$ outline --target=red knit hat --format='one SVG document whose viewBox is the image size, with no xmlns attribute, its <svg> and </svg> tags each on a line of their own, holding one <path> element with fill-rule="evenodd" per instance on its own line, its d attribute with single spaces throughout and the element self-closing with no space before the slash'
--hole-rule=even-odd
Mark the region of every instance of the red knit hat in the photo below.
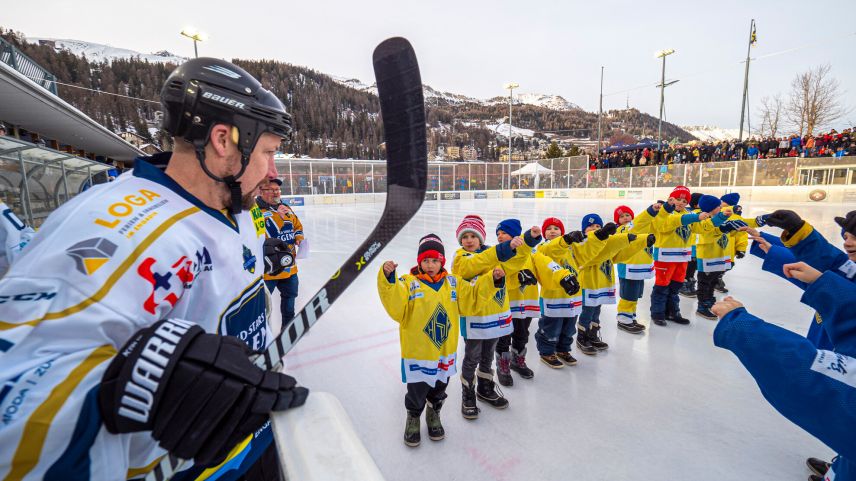
<svg viewBox="0 0 856 481">
<path fill-rule="evenodd" d="M 565 235 L 565 228 L 561 220 L 557 218 L 553 217 L 549 217 L 544 220 L 542 226 L 541 231 L 542 229 L 542 236 L 545 232 L 549 226 L 555 226 L 559 228 L 561 235 Z"/>
<path fill-rule="evenodd" d="M 680 198 L 690 202 L 691 198 L 691 193 L 689 189 L 684 186 L 677 186 L 672 192 L 669 197 L 677 199 Z"/>
<path fill-rule="evenodd" d="M 421 264 L 422 260 L 429 258 L 439 259 L 442 265 L 445 265 L 446 260 L 445 257 L 445 252 L 443 244 L 440 238 L 434 234 L 429 234 L 420 239 L 417 258 L 417 264 Z"/>
<path fill-rule="evenodd" d="M 614 214 L 614 221 L 617 225 L 619 223 L 619 219 L 622 214 L 626 213 L 630 214 L 631 218 L 635 218 L 635 215 L 632 209 L 627 206 L 621 205 L 615 209 Z"/>
<path fill-rule="evenodd" d="M 456 230 L 456 237 L 460 245 L 462 236 L 467 233 L 471 233 L 478 237 L 482 245 L 484 244 L 486 235 L 485 224 L 482 218 L 477 215 L 466 215 Z"/>
</svg>

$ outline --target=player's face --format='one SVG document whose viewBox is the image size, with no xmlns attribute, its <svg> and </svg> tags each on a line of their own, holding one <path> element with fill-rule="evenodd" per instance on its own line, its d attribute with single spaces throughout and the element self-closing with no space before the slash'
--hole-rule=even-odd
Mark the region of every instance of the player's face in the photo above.
<svg viewBox="0 0 856 481">
<path fill-rule="evenodd" d="M 682 198 L 669 198 L 670 202 L 675 206 L 676 211 L 681 211 L 685 210 L 686 206 L 688 205 L 688 201 Z"/>
<path fill-rule="evenodd" d="M 848 232 L 845 232 L 844 237 L 844 249 L 847 253 L 850 260 L 856 262 L 856 236 Z"/>
<path fill-rule="evenodd" d="M 547 240 L 551 240 L 561 235 L 561 231 L 558 226 L 551 225 L 547 227 L 547 228 L 544 232 L 544 236 Z"/>
<path fill-rule="evenodd" d="M 512 236 L 501 230 L 497 232 L 497 241 L 501 243 L 502 242 L 510 241 L 512 238 Z"/>
<path fill-rule="evenodd" d="M 631 214 L 625 212 L 619 215 L 619 225 L 624 225 L 632 221 L 633 218 Z"/>
<path fill-rule="evenodd" d="M 584 232 L 586 234 L 588 234 L 590 232 L 595 231 L 601 229 L 602 225 L 601 227 L 599 224 L 594 224 L 587 226 Z"/>
<path fill-rule="evenodd" d="M 471 233 L 465 233 L 461 239 L 461 244 L 463 248 L 469 252 L 474 252 L 480 247 L 481 243 L 476 235 Z"/>
<path fill-rule="evenodd" d="M 439 259 L 431 258 L 424 258 L 420 263 L 420 267 L 422 271 L 429 275 L 434 276 L 438 274 L 442 265 Z"/>
</svg>

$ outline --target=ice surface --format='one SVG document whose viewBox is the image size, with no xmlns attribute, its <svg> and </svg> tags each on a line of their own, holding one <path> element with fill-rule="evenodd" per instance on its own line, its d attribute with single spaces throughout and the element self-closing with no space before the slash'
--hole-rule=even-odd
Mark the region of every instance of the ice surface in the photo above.
<svg viewBox="0 0 856 481">
<path fill-rule="evenodd" d="M 542 199 L 427 201 L 418 215 L 338 301 L 286 359 L 286 370 L 309 388 L 331 392 L 341 400 L 367 448 L 388 480 L 669 480 L 797 480 L 806 478 L 805 458 L 812 456 L 830 459 L 832 451 L 778 414 L 764 399 L 752 379 L 731 353 L 712 346 L 712 332 L 717 322 L 694 317 L 695 301 L 682 297 L 682 313 L 693 321 L 690 326 L 650 326 L 647 334 L 638 337 L 615 329 L 615 306 L 605 306 L 602 315 L 603 336 L 611 349 L 592 358 L 573 351 L 580 364 L 553 371 L 539 362 L 531 335 L 527 360 L 536 373 L 532 381 L 515 376 L 515 386 L 503 389 L 511 405 L 501 412 L 483 404 L 479 420 L 467 421 L 460 414 L 461 389 L 458 375 L 451 380 L 442 414 L 447 436 L 442 442 L 430 442 L 423 422 L 423 445 L 414 449 L 403 444 L 405 386 L 400 381 L 400 352 L 396 323 L 387 317 L 376 294 L 376 272 L 383 260 L 395 260 L 401 273 L 415 264 L 417 240 L 430 231 L 443 237 L 449 259 L 457 248 L 454 233 L 460 218 L 473 212 L 482 216 L 487 223 L 489 242 L 495 242 L 494 227 L 502 218 L 517 217 L 526 225 L 539 225 L 546 216 L 558 216 L 569 229 L 578 229 L 583 214 L 594 211 L 609 221 L 618 202 Z M 311 257 L 299 262 L 300 295 L 296 304 L 301 307 L 366 237 L 381 214 L 382 203 L 338 206 L 309 206 L 296 209 L 313 244 Z M 760 270 L 760 260 L 749 255 L 724 277 L 732 295 L 758 316 L 804 335 L 812 317 L 812 310 L 799 303 L 800 291 L 786 282 Z M 832 218 L 848 210 L 848 206 L 821 204 L 745 204 L 744 213 L 749 216 L 785 207 L 799 211 L 838 246 L 840 239 Z M 640 319 L 647 325 L 651 281 L 646 281 L 646 293 L 639 306 Z M 644 201 L 626 201 L 637 212 L 646 207 Z"/>
</svg>

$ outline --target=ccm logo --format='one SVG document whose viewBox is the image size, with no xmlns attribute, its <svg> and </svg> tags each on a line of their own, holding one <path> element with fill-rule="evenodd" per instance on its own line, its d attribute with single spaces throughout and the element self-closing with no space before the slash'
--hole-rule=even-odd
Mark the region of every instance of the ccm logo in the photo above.
<svg viewBox="0 0 856 481">
<path fill-rule="evenodd" d="M 203 93 L 203 98 L 209 99 L 218 102 L 228 105 L 236 107 L 241 109 L 245 109 L 245 104 L 237 101 L 233 99 L 209 92 Z"/>
</svg>

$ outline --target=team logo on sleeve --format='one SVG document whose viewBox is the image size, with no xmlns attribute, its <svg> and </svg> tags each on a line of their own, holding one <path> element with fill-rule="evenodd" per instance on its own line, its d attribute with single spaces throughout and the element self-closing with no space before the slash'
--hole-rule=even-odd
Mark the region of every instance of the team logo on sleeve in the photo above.
<svg viewBox="0 0 856 481">
<path fill-rule="evenodd" d="M 256 258 L 248 247 L 243 246 L 243 269 L 254 275 L 256 263 Z"/>
<path fill-rule="evenodd" d="M 108 240 L 103 238 L 91 238 L 75 244 L 65 251 L 75 262 L 77 270 L 85 275 L 92 275 L 112 258 L 117 248 L 117 246 Z"/>
<path fill-rule="evenodd" d="M 436 348 L 440 349 L 447 339 L 451 328 L 451 324 L 447 313 L 442 304 L 438 304 L 425 326 L 423 331 L 429 338 Z"/>
</svg>

